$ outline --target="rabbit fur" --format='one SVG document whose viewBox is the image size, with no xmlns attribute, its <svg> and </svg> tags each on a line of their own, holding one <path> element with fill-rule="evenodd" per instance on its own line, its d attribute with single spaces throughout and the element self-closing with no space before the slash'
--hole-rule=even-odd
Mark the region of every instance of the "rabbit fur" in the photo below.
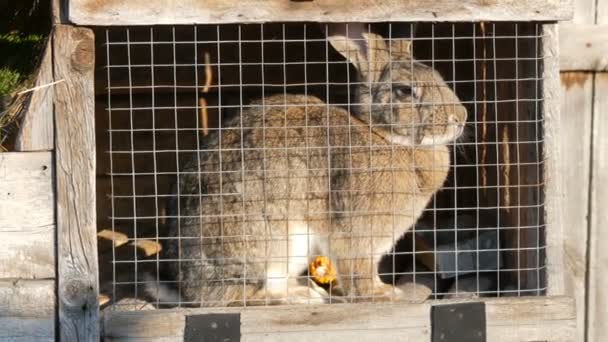
<svg viewBox="0 0 608 342">
<path fill-rule="evenodd" d="M 411 41 L 402 39 L 387 43 L 383 38 L 356 25 L 350 25 L 348 35 L 334 28 L 327 37 L 330 44 L 356 68 L 359 80 L 358 101 L 351 111 L 328 104 L 313 96 L 282 94 L 259 99 L 226 124 L 222 130 L 213 132 L 202 141 L 203 147 L 182 170 L 168 209 L 170 238 L 167 242 L 167 257 L 181 261 L 169 264 L 169 272 L 178 281 L 179 300 L 203 306 L 271 304 L 320 303 L 325 301 L 303 281 L 310 259 L 317 255 L 328 255 L 337 267 L 339 284 L 344 295 L 353 300 L 387 300 L 403 298 L 402 290 L 380 280 L 377 270 L 378 261 L 416 221 L 434 193 L 442 187 L 450 166 L 450 154 L 447 145 L 462 133 L 467 113 L 457 97 L 435 70 L 414 60 L 411 51 Z"/>
</svg>

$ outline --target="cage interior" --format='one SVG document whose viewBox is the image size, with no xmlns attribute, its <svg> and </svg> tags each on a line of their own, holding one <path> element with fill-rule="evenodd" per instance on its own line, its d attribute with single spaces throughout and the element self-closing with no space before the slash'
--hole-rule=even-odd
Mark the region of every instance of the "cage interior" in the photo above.
<svg viewBox="0 0 608 342">
<path fill-rule="evenodd" d="M 197 262 L 172 253 L 176 240 L 203 244 L 203 238 L 211 238 L 213 245 L 229 239 L 221 229 L 234 216 L 256 215 L 242 189 L 216 194 L 221 203 L 241 200 L 242 208 L 236 213 L 229 207 L 205 206 L 211 187 L 201 183 L 201 169 L 188 172 L 186 165 L 206 153 L 217 153 L 220 159 L 236 152 L 241 165 L 230 171 L 220 166 L 215 176 L 229 180 L 235 174 L 243 180 L 251 170 L 246 156 L 257 152 L 289 154 L 287 127 L 289 108 L 301 107 L 289 94 L 317 97 L 327 114 L 333 106 L 352 113 L 361 99 L 355 95 L 363 82 L 357 69 L 327 41 L 328 26 L 316 23 L 271 23 L 186 26 L 120 27 L 97 29 L 96 107 L 97 185 L 97 216 L 101 291 L 116 305 L 129 298 L 141 298 L 155 305 L 162 301 L 151 297 L 147 284 L 164 284 L 179 292 L 201 283 L 162 273 L 167 269 L 180 273 L 184 264 Z M 390 23 L 365 26 L 388 41 L 404 40 L 413 42 L 413 55 L 418 62 L 438 71 L 468 113 L 463 135 L 447 145 L 452 159 L 447 178 L 406 233 L 393 236 L 397 243 L 380 261 L 379 272 L 384 283 L 414 284 L 407 298 L 449 298 L 453 297 L 541 295 L 545 289 L 543 184 L 542 29 L 538 23 Z M 260 126 L 284 135 L 284 148 L 260 146 L 259 142 L 244 143 L 253 132 L 243 125 L 242 115 L 267 112 L 272 104 L 258 101 L 274 94 L 283 95 L 285 122 L 278 126 Z M 169 209 L 172 200 L 211 210 L 198 212 L 222 220 L 217 236 L 202 236 L 179 236 L 169 233 L 169 224 L 187 225 L 179 210 Z M 247 279 L 247 267 L 255 258 L 237 264 L 244 270 L 235 275 L 216 271 L 214 280 L 224 292 L 228 284 L 258 284 L 265 279 Z M 301 277 L 330 301 L 351 300 L 331 286 L 309 280 L 311 268 L 304 268 Z M 278 183 L 273 177 L 289 176 L 290 170 L 267 170 L 262 166 L 255 170 L 262 178 L 264 201 Z M 189 178 L 198 179 L 197 190 L 185 195 L 176 184 Z M 214 145 L 222 134 L 241 134 L 240 143 Z M 199 299 L 206 305 L 228 305 L 224 297 Z M 220 252 L 213 267 L 229 268 Z M 412 104 L 431 108 L 444 105 L 438 97 L 434 103 Z M 356 142 L 345 148 L 369 147 L 372 143 Z M 328 206 L 323 214 L 330 223 L 334 214 Z M 243 239 L 251 222 L 241 220 Z M 330 139 L 330 130 L 322 126 L 318 133 Z M 195 225 L 203 226 L 207 222 L 192 216 Z M 180 299 L 176 305 L 201 304 Z M 285 209 L 283 221 L 289 221 L 290 209 Z M 278 239 L 289 240 L 289 229 Z M 319 255 L 305 255 L 307 263 Z M 246 244 L 240 257 L 248 258 Z M 375 150 L 365 149 L 372 160 Z M 394 106 L 391 99 L 383 105 Z M 355 171 L 346 170 L 344 178 Z M 311 197 L 312 186 L 305 195 Z"/>
</svg>

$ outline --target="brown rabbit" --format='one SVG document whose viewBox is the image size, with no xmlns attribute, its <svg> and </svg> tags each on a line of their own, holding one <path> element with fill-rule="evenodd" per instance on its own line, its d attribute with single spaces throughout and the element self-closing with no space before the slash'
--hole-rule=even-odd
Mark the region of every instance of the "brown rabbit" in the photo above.
<svg viewBox="0 0 608 342">
<path fill-rule="evenodd" d="M 358 104 L 353 112 L 325 103 L 316 97 L 299 95 L 275 95 L 258 100 L 218 131 L 204 138 L 204 149 L 194 156 L 180 174 L 176 197 L 169 206 L 170 230 L 167 253 L 170 258 L 180 260 L 169 265 L 178 282 L 180 300 L 202 306 L 245 304 L 324 302 L 320 295 L 302 282 L 310 259 L 317 255 L 328 255 L 337 267 L 339 286 L 348 299 L 381 300 L 402 298 L 401 290 L 380 280 L 377 270 L 378 261 L 415 222 L 433 195 L 443 184 L 450 166 L 450 154 L 447 145 L 462 133 L 467 113 L 459 100 L 436 71 L 413 60 L 410 40 L 396 40 L 389 44 L 378 35 L 365 32 L 362 25 L 349 25 L 349 35 L 335 33 L 328 36 L 329 43 L 357 68 L 359 80 Z"/>
</svg>

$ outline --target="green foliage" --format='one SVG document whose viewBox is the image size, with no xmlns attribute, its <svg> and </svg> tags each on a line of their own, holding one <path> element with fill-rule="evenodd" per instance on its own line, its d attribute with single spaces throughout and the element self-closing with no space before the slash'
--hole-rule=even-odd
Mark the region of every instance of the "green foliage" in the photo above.
<svg viewBox="0 0 608 342">
<path fill-rule="evenodd" d="M 7 95 L 14 91 L 19 84 L 26 79 L 33 71 L 36 61 L 41 49 L 43 39 L 41 35 L 30 34 L 26 35 L 14 31 L 6 34 L 0 34 L 0 50 L 3 54 L 0 58 L 0 95 Z"/>
<path fill-rule="evenodd" d="M 13 90 L 17 87 L 21 79 L 21 75 L 17 72 L 9 69 L 4 68 L 0 70 L 0 95 L 6 95 L 11 94 Z"/>
</svg>

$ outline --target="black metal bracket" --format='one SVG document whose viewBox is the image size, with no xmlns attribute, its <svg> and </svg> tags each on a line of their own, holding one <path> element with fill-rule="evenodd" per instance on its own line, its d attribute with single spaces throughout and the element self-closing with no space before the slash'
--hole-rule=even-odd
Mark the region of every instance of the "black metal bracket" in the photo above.
<svg viewBox="0 0 608 342">
<path fill-rule="evenodd" d="M 486 324 L 485 303 L 481 302 L 465 303 L 439 305 L 433 306 L 431 310 L 431 318 L 432 342 L 486 342 Z"/>
<path fill-rule="evenodd" d="M 190 315 L 186 317 L 184 336 L 184 342 L 233 342 L 240 341 L 241 334 L 240 327 L 240 313 L 230 313 L 228 314 L 212 314 Z"/>
</svg>

